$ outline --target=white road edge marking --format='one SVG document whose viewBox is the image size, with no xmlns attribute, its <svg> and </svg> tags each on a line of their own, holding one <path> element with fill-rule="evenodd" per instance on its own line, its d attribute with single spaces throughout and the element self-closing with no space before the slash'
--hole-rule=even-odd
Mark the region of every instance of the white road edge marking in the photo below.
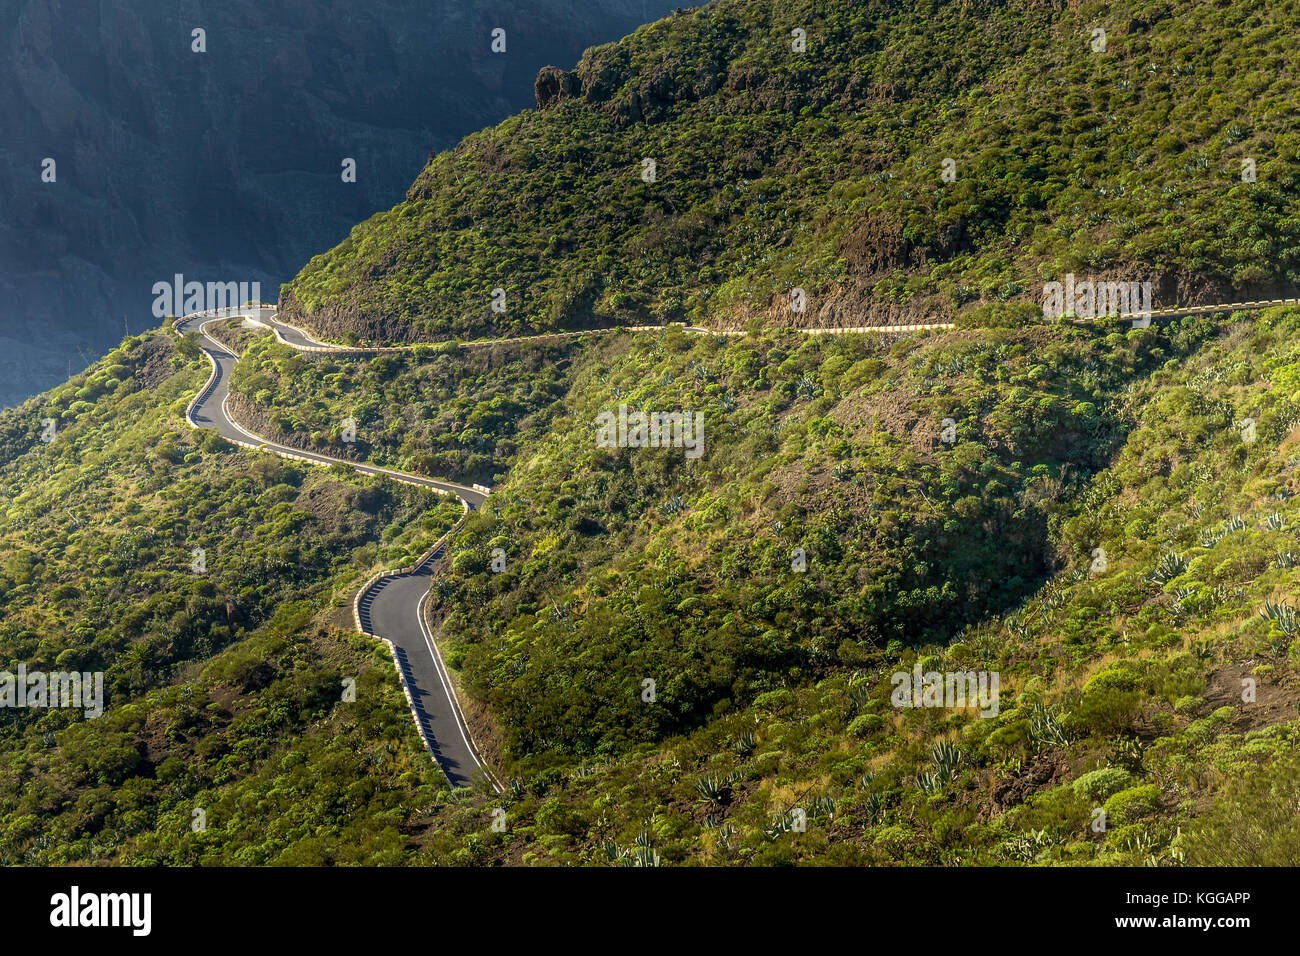
<svg viewBox="0 0 1300 956">
<path fill-rule="evenodd" d="M 453 688 L 442 657 L 425 624 L 424 615 L 424 607 L 431 592 L 426 590 L 417 605 L 416 613 L 421 632 L 432 654 L 441 684 L 454 713 L 457 725 L 467 749 L 479 768 L 485 772 L 497 793 L 502 792 L 502 788 L 494 773 L 480 758 L 479 751 L 470 739 L 470 733 L 464 720 L 461 706 Z"/>
<path fill-rule="evenodd" d="M 363 474 L 383 473 L 397 480 L 412 484 L 455 495 L 468 510 L 468 502 L 452 489 L 463 487 L 445 482 L 446 488 L 423 483 L 431 480 L 374 466 L 363 466 L 322 455 L 311 455 L 270 441 L 248 430 L 235 420 L 228 410 L 229 386 L 221 404 L 221 413 L 226 422 L 239 433 L 257 443 L 255 448 L 278 456 L 322 465 L 347 464 Z M 483 771 L 497 794 L 504 790 L 493 771 L 482 759 L 479 751 L 470 740 L 459 701 L 452 686 L 440 653 L 425 627 L 423 609 L 430 592 L 426 589 L 416 606 L 416 614 L 422 635 L 431 653 L 439 680 L 451 706 L 458 730 L 469 754 L 478 769 Z M 209 378 L 186 410 L 187 423 L 194 428 L 201 428 L 193 419 L 192 414 L 203 401 L 220 376 L 221 365 L 209 351 L 203 350 L 213 367 Z M 381 572 L 363 585 L 354 598 L 354 604 L 364 600 L 378 582 L 385 577 L 412 573 L 435 556 L 431 552 L 405 572 Z M 394 661 L 420 735 L 427 747 L 430 742 L 415 710 L 415 703 L 400 665 L 394 656 Z M 200 323 L 198 332 L 215 348 L 229 355 L 235 363 L 239 360 L 233 350 L 205 332 L 207 326 L 223 317 L 218 317 Z M 381 640 L 391 648 L 395 647 L 392 641 L 380 635 L 361 631 L 365 635 Z M 445 535 L 439 548 L 445 549 L 447 543 Z M 190 317 L 182 317 L 181 325 Z"/>
</svg>

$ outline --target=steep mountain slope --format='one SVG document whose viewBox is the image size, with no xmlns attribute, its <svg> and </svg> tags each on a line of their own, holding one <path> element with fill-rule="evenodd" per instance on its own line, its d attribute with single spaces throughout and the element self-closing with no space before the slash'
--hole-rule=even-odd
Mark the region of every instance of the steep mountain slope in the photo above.
<svg viewBox="0 0 1300 956">
<path fill-rule="evenodd" d="M 248 456 L 184 424 L 184 405 L 203 382 L 208 364 L 195 353 L 178 354 L 169 333 L 128 339 L 82 377 L 0 416 L 0 651 L 5 670 L 103 672 L 103 716 L 88 718 L 80 710 L 7 707 L 0 711 L 0 853 L 7 864 L 105 861 L 243 863 L 395 860 L 401 845 L 391 814 L 398 806 L 427 803 L 446 786 L 415 734 L 387 655 L 375 642 L 355 636 L 346 612 L 350 592 L 377 563 L 406 563 L 459 517 L 459 507 L 411 489 Z M 343 680 L 355 680 L 355 702 L 344 702 Z M 46 419 L 54 423 L 53 441 L 42 441 Z"/>
<path fill-rule="evenodd" d="M 1300 13 L 1292 2 L 1263 8 L 1249 4 L 968 2 L 859 3 L 848 0 L 721 0 L 649 25 L 622 41 L 589 50 L 572 72 L 544 71 L 537 84 L 542 107 L 477 134 L 431 160 L 400 205 L 359 225 L 340 247 L 313 260 L 285 291 L 285 314 L 329 336 L 399 340 L 682 318 L 711 325 L 760 314 L 799 324 L 856 325 L 901 316 L 1006 313 L 1006 321 L 1035 310 L 1043 282 L 1070 273 L 1153 282 L 1157 302 L 1222 301 L 1226 290 L 1296 285 L 1299 118 L 1286 80 L 1300 65 L 1286 35 Z M 807 311 L 790 311 L 794 288 L 807 292 Z M 792 51 L 794 29 L 805 31 L 806 52 Z M 491 311 L 497 288 L 504 289 L 507 312 Z M 655 182 L 641 178 L 645 159 L 655 160 Z M 1245 160 L 1253 161 L 1254 182 L 1243 182 Z"/>
<path fill-rule="evenodd" d="M 1220 109 L 1284 124 L 1291 107 L 1222 81 L 1206 96 L 1199 44 L 1250 24 L 1272 31 L 1217 48 L 1226 63 L 1289 55 L 1274 29 L 1295 16 L 1234 6 L 1177 19 L 1154 7 L 719 2 L 589 53 L 573 75 L 544 70 L 536 88 L 544 106 L 433 159 L 405 204 L 366 223 L 286 289 L 284 303 L 312 330 L 344 339 L 448 337 L 683 314 L 717 324 L 770 315 L 729 338 L 673 329 L 471 349 L 448 341 L 377 357 L 300 354 L 246 329 L 230 406 L 281 443 L 494 485 L 434 573 L 427 618 L 505 790 L 499 798 L 447 790 L 417 751 L 389 669 L 370 672 L 365 720 L 329 695 L 347 669 L 380 659 L 332 627 L 331 606 L 377 560 L 404 557 L 453 519 L 447 507 L 330 473 L 307 475 L 181 431 L 182 394 L 203 380 L 185 340 L 128 341 L 111 362 L 4 419 L 0 464 L 10 496 L 0 626 L 19 661 L 85 654 L 67 603 L 92 594 L 128 631 L 99 645 L 122 698 L 105 717 L 5 715 L 4 850 L 10 859 L 507 864 L 1147 864 L 1300 862 L 1284 809 L 1297 799 L 1300 529 L 1300 309 L 1184 318 L 1140 330 L 1123 321 L 1028 323 L 1037 283 L 1071 268 L 1118 276 L 1149 267 L 1180 297 L 1287 277 L 1288 198 L 1277 158 L 1254 188 L 1219 188 L 1195 166 L 1155 188 L 1187 155 L 1161 147 L 1121 169 L 1119 125 L 1210 148 Z M 911 311 L 960 308 L 963 327 L 945 334 L 812 336 L 779 327 L 785 320 L 824 321 L 880 301 Z M 702 414 L 704 450 L 601 447 L 597 419 L 620 410 Z M 144 574 L 161 549 L 133 555 L 123 578 L 110 548 L 131 506 L 91 496 L 143 486 L 151 523 L 181 542 L 178 571 Z M 905 706 L 898 677 L 958 671 L 998 678 L 998 696 L 982 705 Z M 238 554 L 200 591 L 183 569 L 191 538 Z M 680 178 L 639 179 L 639 160 L 666 130 L 675 138 Z M 198 848 L 182 831 L 195 792 L 225 808 Z M 932 182 L 950 145 L 985 156 L 946 190 Z M 791 23 L 807 23 L 809 49 L 857 51 L 784 64 Z M 46 720 L 66 754 L 40 786 L 25 786 L 46 745 Z M 1116 23 L 1102 60 L 1084 59 L 1094 17 Z M 79 742 L 112 731 L 107 772 L 84 756 Z M 797 317 L 772 304 L 805 282 L 813 314 Z M 48 406 L 71 442 L 41 447 L 38 426 Z M 762 185 L 728 207 L 721 170 Z M 583 269 L 614 291 L 564 298 Z M 1252 130 L 1250 143 L 1283 156 L 1286 133 Z M 158 762 L 156 709 L 177 762 Z M 51 509 L 57 501 L 89 527 L 81 538 Z M 212 722 L 186 724 L 187 687 Z M 506 313 L 489 311 L 495 286 L 506 288 Z M 1071 129 L 1073 151 L 1048 142 Z M 227 600 L 246 617 L 222 622 Z"/>
<path fill-rule="evenodd" d="M 494 758 L 507 777 L 505 833 L 490 829 L 490 804 L 439 797 L 445 789 L 418 748 L 383 658 L 328 624 L 329 593 L 349 593 L 374 550 L 347 551 L 394 488 L 354 497 L 331 472 L 309 474 L 182 430 L 180 412 L 202 374 L 162 336 L 127 341 L 101 368 L 5 419 L 4 632 L 11 657 L 35 666 L 107 670 L 106 716 L 5 711 L 5 853 L 12 862 L 694 862 L 1295 862 L 1286 834 L 1237 826 L 1288 792 L 1297 721 L 1294 510 L 1300 314 L 1282 308 L 1234 325 L 1187 319 L 1166 330 L 976 330 L 922 340 L 745 338 L 728 343 L 671 332 L 579 344 L 560 383 L 569 390 L 544 411 L 551 431 L 507 458 L 509 472 L 437 578 L 432 619 L 472 701 L 471 718 L 497 741 Z M 591 449 L 588 408 L 613 400 L 664 408 L 705 392 L 713 457 Z M 997 712 L 897 708 L 891 675 L 914 668 L 992 670 L 1002 678 Z M 452 521 L 454 506 L 419 520 L 399 506 L 384 534 L 388 564 Z M 924 438 L 938 398 L 960 425 L 952 447 Z M 392 391 L 429 374 L 428 356 L 387 368 Z M 789 351 L 776 373 L 741 381 L 748 358 Z M 341 678 L 354 672 L 363 706 L 337 701 Z M 206 577 L 185 566 L 196 543 L 214 556 Z M 1258 787 L 1218 791 L 1256 767 L 1269 768 Z M 504 385 L 531 365 L 526 353 L 501 366 Z M 329 374 L 334 384 L 374 367 L 364 359 Z M 48 416 L 60 424 L 54 443 L 42 444 L 37 426 Z M 900 588 L 932 562 L 933 586 Z M 793 546 L 807 550 L 806 572 L 785 564 Z M 497 547 L 507 556 L 501 574 L 487 567 Z M 1111 393 L 1101 409 L 1078 398 Z M 186 831 L 197 808 L 207 829 Z"/>
<path fill-rule="evenodd" d="M 654 336 L 583 346 L 566 395 L 544 418 L 551 433 L 500 455 L 494 497 L 469 528 L 435 593 L 434 618 L 466 685 L 483 702 L 524 822 L 489 858 L 646 862 L 651 844 L 671 860 L 1002 861 L 1235 861 L 1239 846 L 1195 820 L 1230 776 L 1291 749 L 1295 737 L 1294 618 L 1277 596 L 1291 590 L 1290 433 L 1297 423 L 1286 343 L 1292 315 L 1242 319 L 1226 341 L 1213 321 L 1182 320 L 1163 332 L 1102 323 L 1090 330 L 974 331 L 929 342 L 787 340 L 770 333 L 729 342 Z M 1294 68 L 1284 29 L 1298 11 L 1229 5 L 1183 11 L 1161 4 L 788 4 L 719 0 L 587 53 L 574 71 L 542 71 L 538 107 L 433 159 L 401 205 L 358 226 L 345 244 L 311 262 L 281 297 L 287 317 L 336 340 L 406 341 L 676 319 L 729 328 L 749 319 L 817 326 L 940 314 L 974 326 L 1025 324 L 1038 315 L 1041 284 L 1069 273 L 1154 284 L 1156 302 L 1220 301 L 1294 283 L 1296 115 L 1277 79 Z M 711 451 L 697 463 L 668 450 L 607 452 L 593 444 L 595 415 L 619 407 L 705 411 Z M 920 663 L 923 671 L 977 666 L 1003 674 L 1001 715 L 892 707 L 890 675 Z M 408 388 L 416 426 L 389 448 L 410 462 L 447 439 L 431 402 Z M 333 368 L 335 384 L 289 406 L 336 419 L 365 373 Z M 783 822 L 796 806 L 819 819 L 816 835 L 791 835 Z M 790 570 L 795 547 L 811 557 L 807 573 Z M 807 291 L 808 312 L 791 309 L 794 289 Z M 944 417 L 957 424 L 950 448 L 940 439 Z M 646 678 L 660 689 L 651 707 L 641 696 Z"/>
<path fill-rule="evenodd" d="M 1300 625 L 1296 616 L 1299 313 L 1280 310 L 1236 322 L 1183 321 L 1172 329 L 1063 335 L 988 330 L 899 343 L 865 384 L 856 374 L 826 375 L 800 395 L 794 365 L 771 388 L 749 389 L 724 381 L 727 349 L 639 337 L 625 350 L 585 358 L 549 439 L 517 458 L 434 587 L 441 636 L 467 687 L 488 702 L 514 823 L 509 834 L 469 840 L 470 810 L 429 819 L 429 857 L 543 862 L 686 863 L 1297 863 L 1292 831 L 1242 825 L 1296 796 L 1288 771 L 1300 736 Z M 623 397 L 632 407 L 671 407 L 686 393 L 715 384 L 743 411 L 732 417 L 704 402 L 715 447 L 693 467 L 672 451 L 595 450 L 585 404 L 600 405 L 633 380 Z M 897 673 L 995 672 L 1001 691 L 992 713 L 974 708 L 898 707 Z M 910 419 L 955 396 L 958 441 L 908 449 Z M 793 353 L 810 369 L 853 369 L 814 341 Z M 1101 409 L 1055 397 L 1086 382 L 1111 396 Z M 755 406 L 780 409 L 773 440 L 755 425 Z M 1106 453 L 1104 466 L 1069 459 L 1083 448 Z M 807 551 L 808 571 L 790 569 L 794 546 Z M 745 338 L 735 353 L 761 354 L 767 343 Z M 489 568 L 491 548 L 507 553 L 505 572 Z M 1059 569 L 1042 578 L 1035 554 Z M 643 697 L 645 678 L 656 681 L 655 700 Z M 839 356 L 867 345 L 845 338 Z M 1262 773 L 1260 786 L 1228 787 Z"/>
</svg>

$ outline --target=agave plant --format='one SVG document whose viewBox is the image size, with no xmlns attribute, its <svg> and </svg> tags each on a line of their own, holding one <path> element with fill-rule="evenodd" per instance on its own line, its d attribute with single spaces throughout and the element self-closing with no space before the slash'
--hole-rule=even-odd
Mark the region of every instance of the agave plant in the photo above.
<svg viewBox="0 0 1300 956">
<path fill-rule="evenodd" d="M 1259 611 L 1260 616 L 1275 624 L 1287 638 L 1293 637 L 1300 628 L 1300 612 L 1293 606 L 1286 602 L 1274 602 L 1269 599 Z"/>
<path fill-rule="evenodd" d="M 1002 844 L 1004 850 L 1011 856 L 1027 862 L 1033 862 L 1050 849 L 1053 844 L 1045 829 L 1031 830 L 1026 833 L 1019 833 L 1009 839 Z"/>
<path fill-rule="evenodd" d="M 793 831 L 793 811 L 781 811 L 774 814 L 770 823 L 763 830 L 764 835 L 769 841 L 773 841 L 788 833 Z"/>
<path fill-rule="evenodd" d="M 1174 596 L 1175 600 L 1171 608 L 1173 615 L 1177 620 L 1182 621 L 1195 611 L 1198 603 L 1197 596 L 1199 591 L 1195 588 L 1181 586 L 1175 589 Z"/>
<path fill-rule="evenodd" d="M 1285 528 L 1285 520 L 1279 512 L 1275 511 L 1269 514 L 1265 520 L 1265 526 L 1268 530 L 1277 531 L 1283 531 Z"/>
<path fill-rule="evenodd" d="M 661 863 L 658 851 L 650 847 L 638 847 L 620 860 L 620 865 L 627 867 L 659 867 Z"/>
<path fill-rule="evenodd" d="M 837 807 L 835 799 L 827 795 L 819 795 L 810 802 L 808 810 L 808 816 L 815 819 L 829 819 L 834 817 Z"/>
<path fill-rule="evenodd" d="M 1138 853 L 1145 853 L 1152 849 L 1156 844 L 1155 838 L 1148 832 L 1144 830 L 1134 831 L 1130 829 L 1124 833 L 1119 842 L 1119 848 L 1125 852 Z"/>
<path fill-rule="evenodd" d="M 717 836 L 719 845 L 725 849 L 730 849 L 731 842 L 734 837 L 735 831 L 730 823 L 719 825 Z"/>
<path fill-rule="evenodd" d="M 961 751 L 949 741 L 941 741 L 933 748 L 931 756 L 932 760 L 939 772 L 947 777 L 953 776 L 961 763 Z"/>
<path fill-rule="evenodd" d="M 979 660 L 985 663 L 996 660 L 1002 651 L 1004 646 L 999 634 L 991 630 L 977 636 L 972 645 Z"/>
<path fill-rule="evenodd" d="M 1300 557 L 1293 552 L 1289 551 L 1279 551 L 1273 565 L 1280 569 L 1291 569 L 1300 565 Z"/>
<path fill-rule="evenodd" d="M 928 796 L 937 794 L 954 779 L 961 762 L 961 753 L 954 745 L 946 741 L 942 741 L 933 748 L 931 755 L 934 771 L 918 775 L 917 782 L 919 789 Z"/>
<path fill-rule="evenodd" d="M 927 796 L 933 796 L 940 793 L 946 781 L 942 780 L 937 773 L 924 773 L 917 776 L 917 787 Z"/>
<path fill-rule="evenodd" d="M 1053 611 L 1065 604 L 1066 598 L 1064 591 L 1058 588 L 1049 588 L 1044 595 L 1042 599 L 1042 604 L 1045 611 Z"/>
<path fill-rule="evenodd" d="M 770 842 L 776 840 L 789 831 L 782 818 L 774 818 L 773 822 L 767 825 L 763 829 L 764 837 Z"/>
<path fill-rule="evenodd" d="M 873 823 L 880 819 L 885 808 L 885 801 L 883 796 L 877 793 L 870 793 L 863 799 L 863 808 L 869 820 Z"/>
<path fill-rule="evenodd" d="M 721 804 L 725 802 L 726 790 L 725 784 L 713 776 L 706 776 L 696 782 L 696 790 L 704 800 L 714 804 Z"/>
<path fill-rule="evenodd" d="M 736 752 L 742 758 L 747 758 L 755 751 L 757 742 L 753 732 L 746 731 L 739 736 L 734 746 Z"/>
<path fill-rule="evenodd" d="M 1162 586 L 1183 573 L 1187 567 L 1187 563 L 1183 556 L 1174 552 L 1167 552 L 1162 556 L 1148 579 L 1154 583 Z"/>
<path fill-rule="evenodd" d="M 1068 743 L 1068 737 L 1059 716 L 1054 712 L 1038 704 L 1030 715 L 1030 728 L 1031 736 L 1039 745 L 1058 747 Z"/>
<path fill-rule="evenodd" d="M 678 513 L 685 509 L 684 498 L 678 493 L 658 507 L 659 513 L 665 516 L 670 516 Z"/>
</svg>

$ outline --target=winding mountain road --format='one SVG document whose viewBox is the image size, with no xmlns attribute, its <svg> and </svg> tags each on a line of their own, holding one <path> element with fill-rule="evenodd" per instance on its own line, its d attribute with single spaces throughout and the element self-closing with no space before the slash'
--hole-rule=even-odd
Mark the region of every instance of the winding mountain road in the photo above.
<svg viewBox="0 0 1300 956">
<path fill-rule="evenodd" d="M 447 541 L 458 530 L 459 523 L 411 567 L 380 573 L 365 583 L 354 599 L 354 620 L 359 631 L 384 641 L 390 649 L 418 729 L 431 754 L 453 786 L 466 787 L 481 779 L 500 793 L 501 785 L 474 745 L 445 665 L 423 619 L 423 606 L 428 594 L 432 563 L 444 553 Z M 299 351 L 344 354 L 377 354 L 407 351 L 418 346 L 345 346 L 320 342 L 301 329 L 277 320 L 274 306 L 259 305 L 190 314 L 175 322 L 177 334 L 196 331 L 200 345 L 214 368 L 208 382 L 187 408 L 186 419 L 192 427 L 214 430 L 228 441 L 249 448 L 319 465 L 345 464 L 363 474 L 383 477 L 458 497 L 467 513 L 485 501 L 490 490 L 391 470 L 292 448 L 251 432 L 233 420 L 227 408 L 229 376 L 239 357 L 205 330 L 212 323 L 243 317 L 272 330 L 279 341 Z M 1166 318 L 1223 311 L 1252 311 L 1275 306 L 1300 306 L 1299 298 L 1155 309 L 1149 316 Z M 662 330 L 665 325 L 599 329 L 467 342 L 461 345 L 470 348 L 521 342 L 537 342 L 608 333 Z M 953 329 L 954 322 L 905 325 L 799 329 L 809 334 L 896 333 Z M 736 332 L 681 326 L 684 331 L 709 335 L 744 335 Z"/>
<path fill-rule="evenodd" d="M 413 567 L 380 574 L 368 581 L 354 599 L 354 620 L 360 632 L 382 639 L 389 646 L 419 731 L 430 752 L 453 786 L 471 786 L 480 777 L 499 792 L 500 785 L 474 746 L 446 668 L 422 617 L 423 603 L 428 592 L 432 563 L 443 554 L 449 534 L 434 545 Z M 227 406 L 230 374 L 239 357 L 207 332 L 206 326 L 240 316 L 273 328 L 281 336 L 303 336 L 296 348 L 311 343 L 303 333 L 273 321 L 274 310 L 263 307 L 228 310 L 215 317 L 210 311 L 186 316 L 174 323 L 178 333 L 197 331 L 200 346 L 212 363 L 213 371 L 207 383 L 186 411 L 187 420 L 192 427 L 214 430 L 224 438 L 241 446 L 319 465 L 346 464 L 360 473 L 383 477 L 458 497 L 467 511 L 483 504 L 488 490 L 400 472 L 292 448 L 251 432 L 232 419 Z"/>
</svg>

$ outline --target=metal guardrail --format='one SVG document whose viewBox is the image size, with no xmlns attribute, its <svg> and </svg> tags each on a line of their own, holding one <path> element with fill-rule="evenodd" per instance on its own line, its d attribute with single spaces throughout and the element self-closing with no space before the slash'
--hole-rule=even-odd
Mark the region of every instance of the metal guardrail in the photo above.
<svg viewBox="0 0 1300 956">
<path fill-rule="evenodd" d="M 361 634 L 383 642 L 388 649 L 418 732 L 430 756 L 436 761 L 436 748 L 420 717 L 413 693 L 399 659 L 396 646 L 392 641 L 365 628 L 361 614 L 361 605 L 369 593 L 380 581 L 413 573 L 441 551 L 449 541 L 464 525 L 466 518 L 462 518 L 441 537 L 412 566 L 378 572 L 365 582 L 355 595 L 353 603 L 353 616 L 355 627 Z M 503 789 L 494 771 L 482 757 L 482 750 L 473 739 L 471 730 L 463 718 L 463 709 L 436 642 L 430 640 L 429 645 L 436 659 L 435 663 L 441 672 L 440 676 L 454 705 L 456 716 L 479 766 L 498 793 Z M 422 620 L 427 593 L 420 600 L 417 611 Z M 468 505 L 463 502 L 467 516 L 469 510 Z"/>
<path fill-rule="evenodd" d="M 1177 306 L 1161 309 L 1151 310 L 1150 316 L 1171 316 L 1194 315 L 1208 312 L 1229 311 L 1244 311 L 1283 306 L 1300 306 L 1300 299 L 1294 298 L 1287 299 L 1261 300 L 1246 302 L 1217 304 L 1200 306 Z"/>
</svg>

